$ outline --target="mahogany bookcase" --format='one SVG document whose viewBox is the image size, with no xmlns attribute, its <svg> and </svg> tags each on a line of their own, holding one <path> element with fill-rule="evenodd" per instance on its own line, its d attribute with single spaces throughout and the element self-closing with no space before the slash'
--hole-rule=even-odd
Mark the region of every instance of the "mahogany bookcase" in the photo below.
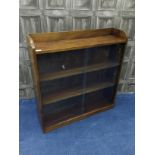
<svg viewBox="0 0 155 155">
<path fill-rule="evenodd" d="M 119 29 L 107 28 L 108 29 L 84 30 L 80 31 L 60 32 L 29 34 L 27 37 L 28 48 L 32 69 L 35 94 L 37 99 L 38 111 L 43 131 L 46 132 L 84 118 L 96 113 L 109 109 L 113 107 L 121 68 L 126 44 L 127 42 L 127 37 L 125 33 Z"/>
</svg>

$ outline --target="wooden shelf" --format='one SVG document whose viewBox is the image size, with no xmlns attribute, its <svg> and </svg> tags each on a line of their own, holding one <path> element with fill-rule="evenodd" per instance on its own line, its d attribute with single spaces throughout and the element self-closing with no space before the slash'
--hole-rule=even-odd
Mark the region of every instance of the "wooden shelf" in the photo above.
<svg viewBox="0 0 155 155">
<path fill-rule="evenodd" d="M 68 70 L 65 70 L 61 71 L 48 74 L 41 75 L 40 77 L 40 81 L 45 81 L 57 79 L 66 77 L 74 75 L 77 75 L 85 72 L 85 73 L 89 72 L 96 71 L 109 68 L 115 67 L 119 65 L 118 63 L 109 62 L 107 63 L 103 63 L 92 65 L 85 67 L 81 67 Z"/>
<path fill-rule="evenodd" d="M 92 115 L 96 113 L 104 111 L 109 109 L 113 107 L 114 105 L 115 104 L 107 103 L 102 104 L 104 105 L 103 107 L 94 109 L 88 112 L 86 112 L 82 114 L 75 116 L 76 115 L 72 116 L 74 115 L 69 115 L 70 118 L 66 119 L 67 120 L 60 121 L 54 124 L 53 125 L 51 120 L 51 123 L 49 120 L 46 124 L 45 122 L 44 131 L 45 132 L 47 132 L 54 129 L 58 128 L 62 126 L 67 125 L 78 120 L 80 120 Z"/>
<path fill-rule="evenodd" d="M 46 97 L 43 97 L 43 105 L 45 105 L 57 102 L 63 100 L 73 97 L 81 95 L 95 91 L 96 91 L 106 88 L 113 86 L 114 86 L 114 84 L 110 82 L 104 82 L 106 83 L 102 83 L 94 85 L 84 89 L 79 88 L 68 90 L 63 91 L 61 92 L 59 91 L 58 93 L 54 93 Z"/>
</svg>

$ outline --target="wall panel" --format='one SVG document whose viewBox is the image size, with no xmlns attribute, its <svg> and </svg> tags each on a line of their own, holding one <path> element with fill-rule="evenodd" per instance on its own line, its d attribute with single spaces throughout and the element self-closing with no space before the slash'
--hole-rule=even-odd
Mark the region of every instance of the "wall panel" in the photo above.
<svg viewBox="0 0 155 155">
<path fill-rule="evenodd" d="M 134 68 L 135 64 L 134 59 L 134 50 L 135 42 L 134 44 L 135 30 L 135 19 L 134 15 L 135 5 L 135 0 L 20 0 L 19 3 L 20 7 L 19 12 L 20 12 L 19 23 L 19 29 L 20 33 L 19 38 L 20 45 L 19 49 L 20 69 L 20 98 L 31 98 L 34 96 L 32 80 L 31 69 L 29 58 L 27 54 L 27 49 L 25 39 L 26 34 L 31 33 L 41 32 L 58 31 L 63 31 L 83 29 L 90 29 L 99 28 L 114 27 L 123 29 L 128 35 L 129 39 L 125 54 L 124 60 L 124 64 L 122 68 L 120 83 L 118 89 L 121 92 L 129 92 L 134 91 Z"/>
</svg>

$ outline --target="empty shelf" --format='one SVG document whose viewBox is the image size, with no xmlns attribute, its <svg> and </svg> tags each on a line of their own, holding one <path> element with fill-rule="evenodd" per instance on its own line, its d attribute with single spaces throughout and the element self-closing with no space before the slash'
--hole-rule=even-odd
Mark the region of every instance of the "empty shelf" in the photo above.
<svg viewBox="0 0 155 155">
<path fill-rule="evenodd" d="M 68 70 L 65 70 L 61 71 L 48 74 L 41 75 L 40 77 L 40 81 L 45 81 L 57 79 L 66 77 L 74 75 L 76 75 L 80 74 L 84 72 L 87 73 L 85 72 L 90 72 L 99 70 L 109 68 L 115 67 L 119 65 L 118 63 L 113 63 L 109 62 L 107 63 L 103 63 L 92 65 L 85 67 L 81 67 Z"/>
<path fill-rule="evenodd" d="M 80 120 L 88 116 L 95 114 L 95 113 L 104 111 L 109 109 L 113 107 L 114 105 L 115 104 L 108 103 L 104 103 L 103 107 L 97 108 L 94 109 L 88 112 L 83 113 L 83 114 L 76 115 L 74 114 L 73 116 L 73 114 L 69 116 L 68 115 L 68 119 L 56 122 L 48 120 L 49 121 L 45 122 L 44 131 L 47 132 L 49 131 L 65 125 L 69 124 L 78 120 Z"/>
<path fill-rule="evenodd" d="M 68 90 L 67 90 L 60 92 L 54 93 L 46 97 L 43 97 L 43 105 L 54 103 L 59 101 L 67 99 L 73 97 L 81 95 L 95 91 L 96 91 L 109 87 L 114 86 L 114 84 L 110 82 L 106 82 L 104 83 L 96 84 L 92 86 L 88 87 L 84 89 L 83 87 L 83 89 L 79 88 Z"/>
</svg>

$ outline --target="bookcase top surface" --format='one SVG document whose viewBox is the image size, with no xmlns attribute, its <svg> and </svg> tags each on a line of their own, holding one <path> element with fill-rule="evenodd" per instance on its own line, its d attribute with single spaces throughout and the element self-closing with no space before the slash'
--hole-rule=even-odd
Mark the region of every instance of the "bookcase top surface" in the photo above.
<svg viewBox="0 0 155 155">
<path fill-rule="evenodd" d="M 27 37 L 27 42 L 28 44 L 33 50 L 36 54 L 53 53 L 57 52 L 73 50 L 78 49 L 94 47 L 98 46 L 113 45 L 113 44 L 126 43 L 127 41 L 127 37 L 124 31 L 117 29 L 112 28 L 108 28 L 106 29 L 102 29 L 82 30 L 78 31 L 60 32 L 38 33 L 34 34 L 29 34 Z"/>
</svg>

